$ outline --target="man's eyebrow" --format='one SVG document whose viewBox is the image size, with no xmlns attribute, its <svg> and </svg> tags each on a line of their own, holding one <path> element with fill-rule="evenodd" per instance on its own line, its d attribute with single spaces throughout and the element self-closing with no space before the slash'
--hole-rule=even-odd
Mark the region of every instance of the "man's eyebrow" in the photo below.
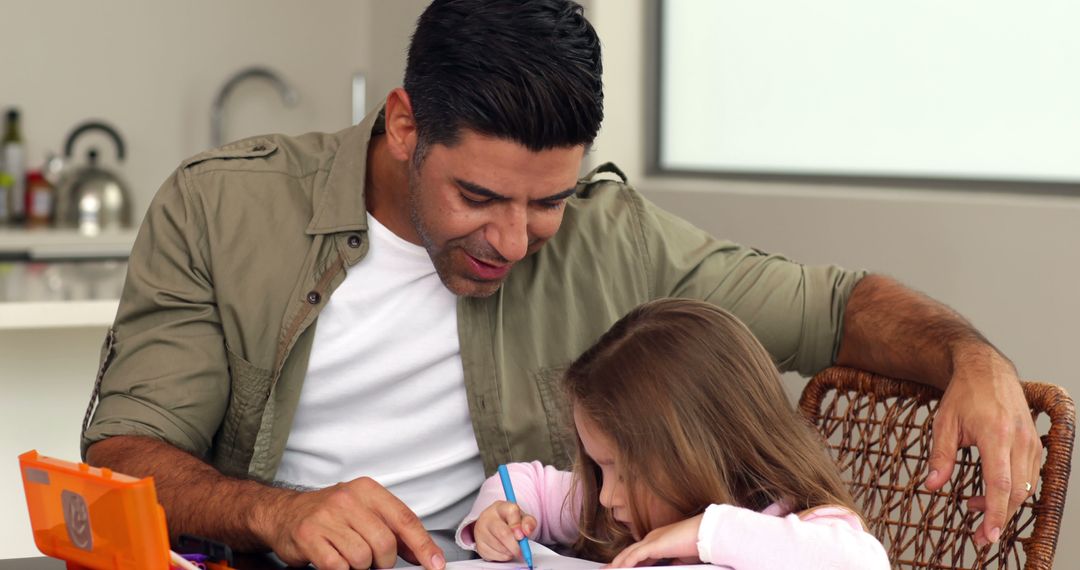
<svg viewBox="0 0 1080 570">
<path fill-rule="evenodd" d="M 471 193 L 483 197 L 494 200 L 505 200 L 509 198 L 494 191 L 474 183 L 464 180 L 455 178 L 455 182 L 460 186 Z M 576 187 L 572 187 L 556 194 L 535 200 L 533 202 L 556 202 L 567 198 L 576 193 Z"/>
<path fill-rule="evenodd" d="M 474 183 L 460 179 L 454 178 L 457 184 L 471 193 L 494 200 L 506 200 L 507 197 Z"/>
<path fill-rule="evenodd" d="M 553 195 L 537 200 L 539 202 L 553 202 L 562 200 L 568 198 L 576 193 L 577 189 L 576 187 L 573 187 Z"/>
</svg>

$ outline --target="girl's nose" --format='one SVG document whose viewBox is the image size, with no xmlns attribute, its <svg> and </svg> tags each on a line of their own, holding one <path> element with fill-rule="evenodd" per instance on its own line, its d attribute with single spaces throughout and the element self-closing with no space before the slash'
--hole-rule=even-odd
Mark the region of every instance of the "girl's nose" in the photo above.
<svg viewBox="0 0 1080 570">
<path fill-rule="evenodd" d="M 602 484 L 599 496 L 599 500 L 602 506 L 608 509 L 613 509 L 616 505 L 616 484 L 610 482 L 609 478 L 605 478 Z"/>
</svg>

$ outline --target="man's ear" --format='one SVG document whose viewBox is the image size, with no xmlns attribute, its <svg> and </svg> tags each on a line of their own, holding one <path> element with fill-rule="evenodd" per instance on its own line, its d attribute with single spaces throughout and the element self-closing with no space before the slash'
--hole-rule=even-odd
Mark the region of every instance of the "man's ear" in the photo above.
<svg viewBox="0 0 1080 570">
<path fill-rule="evenodd" d="M 388 94 L 384 110 L 387 146 L 394 159 L 404 162 L 411 161 L 417 142 L 417 130 L 410 99 L 404 88 L 399 87 L 394 89 Z"/>
</svg>

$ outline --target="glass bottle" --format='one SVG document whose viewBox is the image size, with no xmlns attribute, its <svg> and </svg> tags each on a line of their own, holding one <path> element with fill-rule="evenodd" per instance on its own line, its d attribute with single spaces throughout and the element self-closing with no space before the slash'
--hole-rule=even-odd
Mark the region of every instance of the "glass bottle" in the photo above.
<svg viewBox="0 0 1080 570">
<path fill-rule="evenodd" d="M 20 130 L 20 115 L 17 109 L 12 108 L 7 111 L 5 133 L 0 145 L 2 146 L 3 170 L 12 177 L 13 182 L 8 199 L 10 207 L 10 217 L 14 222 L 19 223 L 25 218 L 26 184 L 25 156 L 23 141 Z"/>
<path fill-rule="evenodd" d="M 11 176 L 0 168 L 0 226 L 7 226 L 11 221 L 11 193 L 14 182 Z"/>
</svg>

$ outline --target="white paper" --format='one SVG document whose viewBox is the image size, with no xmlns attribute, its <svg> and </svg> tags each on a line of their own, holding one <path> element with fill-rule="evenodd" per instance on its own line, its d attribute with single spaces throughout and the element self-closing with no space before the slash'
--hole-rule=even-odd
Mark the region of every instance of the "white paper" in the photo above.
<svg viewBox="0 0 1080 570">
<path fill-rule="evenodd" d="M 549 548 L 536 542 L 530 541 L 530 547 L 533 557 L 534 570 L 594 570 L 599 568 L 602 564 L 576 558 L 560 555 Z M 487 561 L 479 559 L 449 562 L 446 568 L 457 570 L 529 570 L 522 561 L 498 562 Z M 409 568 L 417 569 L 421 566 L 414 566 Z"/>
<path fill-rule="evenodd" d="M 600 568 L 603 564 L 567 556 L 560 555 L 544 545 L 530 541 L 530 547 L 533 556 L 534 570 L 594 570 Z M 461 570 L 528 570 L 527 566 L 521 561 L 501 562 L 493 562 L 479 559 L 450 562 L 446 565 L 448 569 Z M 717 570 L 715 566 L 703 564 L 699 565 L 654 567 L 669 569 L 684 569 Z M 407 568 L 418 569 L 422 567 L 414 566 Z M 639 570 L 643 568 L 654 568 L 652 567 L 639 567 Z"/>
</svg>

